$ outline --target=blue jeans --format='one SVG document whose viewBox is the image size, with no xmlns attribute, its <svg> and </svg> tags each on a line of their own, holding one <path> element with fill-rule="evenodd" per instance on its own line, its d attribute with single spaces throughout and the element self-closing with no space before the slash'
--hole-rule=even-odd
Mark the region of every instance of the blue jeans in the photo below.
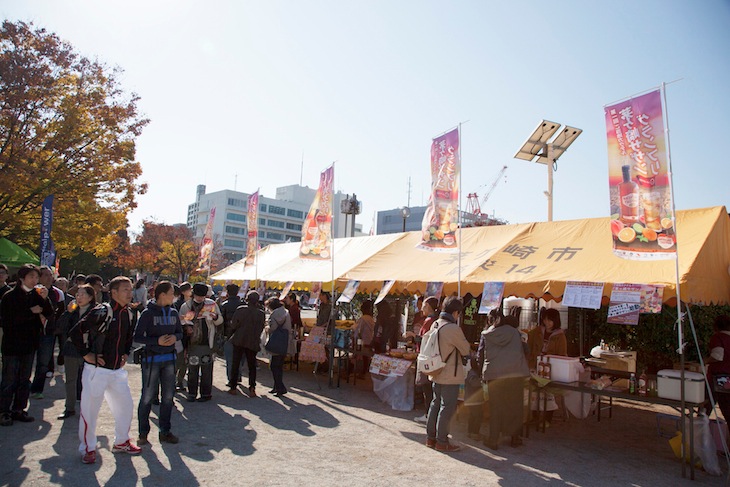
<svg viewBox="0 0 730 487">
<path fill-rule="evenodd" d="M 158 387 L 161 387 L 161 395 L 159 419 L 159 428 L 161 433 L 166 433 L 171 431 L 171 414 L 173 406 L 173 398 L 175 391 L 175 361 L 171 361 L 162 362 L 142 363 L 142 373 L 146 383 L 145 387 L 143 387 L 138 410 L 139 432 L 140 436 L 147 436 L 150 430 L 150 424 L 149 417 L 153 399 L 157 396 Z"/>
<path fill-rule="evenodd" d="M 427 433 L 428 439 L 435 439 L 440 443 L 447 443 L 451 420 L 456 412 L 460 384 L 443 384 L 433 383 L 433 398 L 428 412 Z"/>
<path fill-rule="evenodd" d="M 41 393 L 43 392 L 46 380 L 46 374 L 49 370 L 49 364 L 53 358 L 53 354 L 56 338 L 54 335 L 42 335 L 40 339 L 39 346 L 37 351 L 35 372 L 32 384 L 30 388 L 30 393 Z"/>
<path fill-rule="evenodd" d="M 33 363 L 34 353 L 23 355 L 4 355 L 2 358 L 2 381 L 0 384 L 0 413 L 21 412 L 25 410 L 28 404 L 30 381 L 30 377 Z"/>
</svg>

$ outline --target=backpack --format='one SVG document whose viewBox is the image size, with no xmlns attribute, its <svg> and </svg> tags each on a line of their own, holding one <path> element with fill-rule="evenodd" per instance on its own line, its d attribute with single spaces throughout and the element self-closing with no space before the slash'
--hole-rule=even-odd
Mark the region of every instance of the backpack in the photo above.
<svg viewBox="0 0 730 487">
<path fill-rule="evenodd" d="M 451 355 L 451 353 L 443 360 L 441 356 L 439 340 L 438 334 L 441 328 L 441 323 L 435 322 L 431 329 L 423 335 L 421 349 L 417 359 L 417 371 L 429 376 L 434 376 L 440 373 L 442 369 L 446 366 L 446 363 Z"/>
</svg>

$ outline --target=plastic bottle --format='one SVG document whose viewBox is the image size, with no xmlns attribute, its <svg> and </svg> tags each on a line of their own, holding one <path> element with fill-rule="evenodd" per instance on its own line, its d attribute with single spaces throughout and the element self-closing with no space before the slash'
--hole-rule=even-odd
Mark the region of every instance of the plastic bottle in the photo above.
<svg viewBox="0 0 730 487">
<path fill-rule="evenodd" d="M 648 383 L 647 376 L 644 370 L 642 373 L 639 378 L 638 383 L 638 389 L 639 395 L 646 395 L 647 393 L 647 381 Z"/>
<path fill-rule="evenodd" d="M 606 347 L 605 342 L 602 338 L 600 344 L 600 350 L 606 350 Z"/>
<path fill-rule="evenodd" d="M 636 394 L 637 388 L 637 381 L 635 373 L 631 373 L 629 381 L 629 394 Z"/>
</svg>

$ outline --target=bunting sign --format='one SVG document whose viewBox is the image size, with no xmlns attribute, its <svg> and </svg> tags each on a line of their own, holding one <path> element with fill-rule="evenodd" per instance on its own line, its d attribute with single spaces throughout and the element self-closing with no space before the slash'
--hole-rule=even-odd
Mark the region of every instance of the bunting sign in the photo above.
<svg viewBox="0 0 730 487">
<path fill-rule="evenodd" d="M 418 248 L 425 250 L 438 251 L 458 251 L 456 233 L 459 223 L 459 177 L 460 173 L 459 130 L 456 128 L 451 131 L 432 140 L 431 153 L 431 192 L 422 223 L 422 236 Z"/>
<path fill-rule="evenodd" d="M 247 222 L 247 247 L 244 267 L 246 267 L 254 264 L 258 243 L 258 225 L 259 203 L 259 190 L 248 197 Z"/>
<path fill-rule="evenodd" d="M 614 254 L 625 259 L 638 260 L 657 260 L 672 259 L 676 257 L 676 239 L 668 167 L 661 90 L 655 91 L 605 107 L 608 149 L 611 222 Z"/>
<path fill-rule="evenodd" d="M 209 269 L 209 264 L 213 246 L 213 226 L 215 217 L 216 207 L 211 208 L 208 220 L 203 237 L 200 250 L 200 257 L 197 271 Z"/>
<path fill-rule="evenodd" d="M 333 198 L 334 174 L 334 165 L 321 173 L 319 187 L 306 218 L 302 230 L 302 237 L 299 258 L 324 260 L 331 259 Z"/>
<path fill-rule="evenodd" d="M 40 265 L 44 265 L 50 267 L 56 265 L 56 256 L 55 247 L 51 236 L 53 219 L 53 203 L 54 195 L 49 195 L 43 200 L 42 208 L 40 237 Z"/>
</svg>

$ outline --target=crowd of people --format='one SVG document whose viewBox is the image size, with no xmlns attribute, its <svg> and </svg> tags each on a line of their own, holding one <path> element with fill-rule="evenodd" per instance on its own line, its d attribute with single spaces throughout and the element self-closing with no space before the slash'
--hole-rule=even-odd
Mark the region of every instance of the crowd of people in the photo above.
<svg viewBox="0 0 730 487">
<path fill-rule="evenodd" d="M 227 284 L 224 298 L 213 299 L 211 287 L 203 283 L 156 282 L 148 287 L 143 279 L 135 281 L 119 275 L 105 285 L 100 275 L 77 276 L 70 282 L 64 278 L 54 279 L 53 269 L 26 264 L 17 271 L 15 283 L 8 283 L 8 269 L 0 263 L 0 325 L 2 345 L 2 381 L 0 385 L 0 427 L 35 421 L 27 412 L 29 400 L 42 400 L 45 385 L 58 366 L 64 368 L 65 408 L 58 421 L 79 416 L 79 449 L 83 463 L 95 463 L 97 454 L 96 422 L 102 402 L 106 400 L 116 423 L 112 451 L 138 455 L 150 441 L 150 415 L 153 405 L 159 405 L 159 442 L 178 443 L 171 421 L 175 391 L 181 391 L 188 402 L 204 402 L 212 400 L 215 356 L 225 356 L 228 394 L 257 398 L 257 357 L 264 347 L 269 355 L 274 387 L 268 392 L 280 398 L 288 392 L 284 379 L 284 357 L 297 354 L 297 338 L 303 325 L 298 299 L 295 293 L 266 299 L 254 290 L 241 295 L 239 285 Z M 567 341 L 557 309 L 541 309 L 538 325 L 527 333 L 519 330 L 517 318 L 493 309 L 476 334 L 463 326 L 468 319 L 475 321 L 476 305 L 453 295 L 440 300 L 432 296 L 419 298 L 410 331 L 400 329 L 392 304 L 363 299 L 354 329 L 353 341 L 376 354 L 396 347 L 400 339 L 414 339 L 416 349 L 434 336 L 444 365 L 433 373 L 418 370 L 414 381 L 424 400 L 425 414 L 414 419 L 426 426 L 426 446 L 444 452 L 458 452 L 462 447 L 450 438 L 450 429 L 459 401 L 460 388 L 464 386 L 463 404 L 468 414 L 468 436 L 495 451 L 505 438 L 513 448 L 523 445 L 521 434 L 526 421 L 525 385 L 540 355 L 567 355 Z M 730 316 L 719 316 L 716 321 L 716 333 L 710 342 L 710 377 L 718 390 L 730 388 Z M 142 389 L 137 405 L 138 437 L 134 443 L 129 435 L 135 407 L 125 366 L 129 360 L 141 365 Z M 323 335 L 332 333 L 333 309 L 329 294 L 322 291 L 315 325 Z M 532 420 L 548 426 L 558 405 L 549 393 L 545 401 L 531 400 Z M 730 394 L 714 394 L 725 417 L 730 414 Z M 489 407 L 488 435 L 482 435 L 486 403 Z M 274 335 L 286 336 L 284 346 L 270 344 Z M 249 386 L 239 388 L 246 368 Z M 365 360 L 364 369 L 354 371 L 359 375 L 369 369 Z"/>
<path fill-rule="evenodd" d="M 271 353 L 270 365 L 274 382 L 273 394 L 280 397 L 288 392 L 283 379 L 284 358 L 290 349 L 290 341 L 301 321 L 296 295 L 269 299 L 264 303 L 270 314 L 267 318 L 260 295 L 255 291 L 248 292 L 243 301 L 238 297 L 239 289 L 235 284 L 227 286 L 227 299 L 219 302 L 211 298 L 213 289 L 203 283 L 177 285 L 167 281 L 154 282 L 148 289 L 143 279 L 135 282 L 124 276 L 112 278 L 106 286 L 99 275 L 76 276 L 71 287 L 65 278 L 54 279 L 52 268 L 27 264 L 18 269 L 15 283 L 7 283 L 9 269 L 0 263 L 0 326 L 2 330 L 2 380 L 0 386 L 0 427 L 35 421 L 27 412 L 29 400 L 42 400 L 44 387 L 56 367 L 63 367 L 66 398 L 64 410 L 58 421 L 79 416 L 79 449 L 83 463 L 95 464 L 97 455 L 96 423 L 102 403 L 105 399 L 115 420 L 114 453 L 139 454 L 150 441 L 150 415 L 153 405 L 159 405 L 159 442 L 176 444 L 180 439 L 172 431 L 171 417 L 175 390 L 184 392 L 186 401 L 206 402 L 212 399 L 213 365 L 216 355 L 226 356 L 229 392 L 235 395 L 241 379 L 242 357 L 246 357 L 249 381 L 248 396 L 256 397 L 256 357 L 262 346 L 262 338 L 280 328 L 286 332 L 284 353 Z M 141 365 L 142 388 L 137 407 L 139 437 L 135 443 L 129 436 L 135 408 L 125 366 L 131 360 Z M 53 358 L 58 340 L 58 356 Z"/>
</svg>

